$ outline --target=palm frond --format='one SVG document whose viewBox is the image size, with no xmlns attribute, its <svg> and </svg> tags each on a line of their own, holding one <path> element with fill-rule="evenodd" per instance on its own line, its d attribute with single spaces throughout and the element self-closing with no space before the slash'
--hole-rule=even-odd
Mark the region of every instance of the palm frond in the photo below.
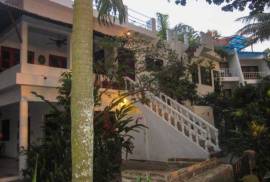
<svg viewBox="0 0 270 182">
<path fill-rule="evenodd" d="M 240 21 L 247 24 L 244 27 L 237 31 L 237 34 L 244 35 L 248 36 L 252 42 L 252 43 L 256 43 L 258 41 L 264 41 L 269 39 L 270 37 L 270 13 L 259 13 L 257 14 L 256 14 L 239 18 L 235 21 Z"/>
<path fill-rule="evenodd" d="M 96 5 L 97 3 L 98 16 L 98 20 L 99 22 L 104 24 L 107 25 L 111 24 L 116 21 L 117 18 L 121 24 L 125 22 L 127 14 L 126 11 L 125 7 L 122 0 L 95 0 Z"/>
</svg>

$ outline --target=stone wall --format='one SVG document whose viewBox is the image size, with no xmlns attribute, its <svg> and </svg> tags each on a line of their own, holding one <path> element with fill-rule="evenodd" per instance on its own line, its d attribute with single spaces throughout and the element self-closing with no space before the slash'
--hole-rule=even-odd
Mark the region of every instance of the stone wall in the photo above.
<svg viewBox="0 0 270 182">
<path fill-rule="evenodd" d="M 152 163 L 151 168 L 147 167 L 146 168 L 142 167 L 140 169 L 136 168 L 132 169 L 131 168 L 122 170 L 122 182 L 135 182 L 140 177 L 146 182 L 147 177 L 151 179 L 151 182 L 234 182 L 232 165 L 222 164 L 216 159 L 212 159 L 201 162 L 190 163 L 185 166 L 179 161 L 179 167 L 178 169 L 174 168 L 167 167 L 162 169 L 161 165 L 166 165 L 170 166 L 170 164 L 177 164 L 175 163 L 164 163 L 162 164 Z M 178 166 L 173 166 L 176 167 Z"/>
</svg>

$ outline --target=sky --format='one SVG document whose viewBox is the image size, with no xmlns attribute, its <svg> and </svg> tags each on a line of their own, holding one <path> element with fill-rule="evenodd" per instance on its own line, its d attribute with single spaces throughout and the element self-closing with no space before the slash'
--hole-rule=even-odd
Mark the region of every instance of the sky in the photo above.
<svg viewBox="0 0 270 182">
<path fill-rule="evenodd" d="M 230 36 L 235 34 L 244 24 L 240 22 L 236 22 L 235 20 L 240 17 L 248 15 L 249 11 L 247 10 L 243 12 L 236 11 L 232 12 L 225 12 L 221 10 L 221 6 L 210 5 L 204 0 L 194 0 L 188 1 L 187 6 L 178 6 L 174 4 L 174 0 L 171 0 L 171 4 L 166 0 L 123 0 L 124 4 L 128 6 L 131 9 L 144 14 L 150 17 L 156 17 L 156 13 L 158 12 L 169 15 L 169 23 L 171 28 L 172 28 L 179 23 L 183 23 L 192 26 L 195 30 L 199 31 L 216 30 L 223 36 Z M 266 41 L 262 43 L 258 43 L 253 46 L 254 51 L 262 51 L 270 47 L 270 41 Z M 250 51 L 252 49 L 249 47 L 244 50 Z"/>
</svg>

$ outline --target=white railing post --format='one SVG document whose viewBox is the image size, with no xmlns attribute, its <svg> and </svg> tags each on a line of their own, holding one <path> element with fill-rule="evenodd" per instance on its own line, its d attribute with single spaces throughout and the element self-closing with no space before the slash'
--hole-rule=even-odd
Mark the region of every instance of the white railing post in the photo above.
<svg viewBox="0 0 270 182">
<path fill-rule="evenodd" d="M 155 32 L 157 31 L 156 24 L 156 19 L 155 18 L 151 18 L 152 31 Z"/>
</svg>

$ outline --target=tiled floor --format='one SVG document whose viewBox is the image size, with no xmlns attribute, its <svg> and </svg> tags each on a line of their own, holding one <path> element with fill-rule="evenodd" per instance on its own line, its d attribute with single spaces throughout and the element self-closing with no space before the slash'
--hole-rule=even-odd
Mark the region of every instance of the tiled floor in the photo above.
<svg viewBox="0 0 270 182">
<path fill-rule="evenodd" d="M 18 174 L 18 163 L 16 159 L 8 158 L 0 158 L 0 182 L 1 182 L 1 178 L 6 177 L 17 176 Z"/>
</svg>

